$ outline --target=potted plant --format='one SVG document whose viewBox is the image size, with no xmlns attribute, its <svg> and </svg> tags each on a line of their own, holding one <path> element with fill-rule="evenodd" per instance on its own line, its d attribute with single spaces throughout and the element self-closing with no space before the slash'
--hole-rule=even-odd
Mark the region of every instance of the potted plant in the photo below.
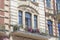
<svg viewBox="0 0 60 40">
<path fill-rule="evenodd" d="M 32 32 L 32 28 L 30 26 L 28 29 L 29 32 Z"/>
<path fill-rule="evenodd" d="M 38 27 L 36 30 L 37 33 L 40 33 Z"/>
<path fill-rule="evenodd" d="M 13 25 L 13 31 L 18 31 L 19 29 L 18 25 Z"/>
<path fill-rule="evenodd" d="M 27 31 L 28 31 L 28 27 L 25 27 L 24 30 Z"/>
<path fill-rule="evenodd" d="M 4 25 L 0 25 L 0 31 L 4 31 L 5 30 L 5 26 Z"/>
<path fill-rule="evenodd" d="M 20 31 L 24 31 L 23 26 L 24 25 L 19 25 L 20 29 Z"/>
<path fill-rule="evenodd" d="M 26 30 L 24 31 L 31 32 L 32 32 L 32 28 L 31 27 L 27 27 L 27 25 L 24 29 Z"/>
</svg>

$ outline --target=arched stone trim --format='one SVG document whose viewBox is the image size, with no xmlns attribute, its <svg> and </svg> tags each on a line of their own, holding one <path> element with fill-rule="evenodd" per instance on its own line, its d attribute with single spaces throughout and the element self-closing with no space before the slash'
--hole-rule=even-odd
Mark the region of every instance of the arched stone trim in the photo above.
<svg viewBox="0 0 60 40">
<path fill-rule="evenodd" d="M 24 12 L 20 10 L 19 10 L 17 11 Z"/>
<path fill-rule="evenodd" d="M 28 10 L 29 11 L 30 10 L 32 13 L 36 13 L 39 14 L 38 11 L 34 8 L 28 5 L 21 5 L 18 8 L 20 8 L 19 10 L 22 10 L 23 11 L 23 10 Z M 27 9 L 28 7 L 29 9 Z M 21 9 L 22 8 L 22 9 Z"/>
<path fill-rule="evenodd" d="M 53 24 L 53 21 L 49 19 L 46 21 L 51 21 Z"/>
<path fill-rule="evenodd" d="M 31 13 L 30 12 L 26 12 L 24 13 L 29 13 L 31 16 Z"/>
</svg>

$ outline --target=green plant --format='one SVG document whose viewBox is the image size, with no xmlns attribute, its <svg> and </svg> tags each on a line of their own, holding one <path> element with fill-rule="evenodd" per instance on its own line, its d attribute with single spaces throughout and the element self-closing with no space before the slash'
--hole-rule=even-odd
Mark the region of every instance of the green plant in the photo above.
<svg viewBox="0 0 60 40">
<path fill-rule="evenodd" d="M 25 27 L 24 30 L 27 31 L 28 31 L 28 27 Z"/>
<path fill-rule="evenodd" d="M 19 25 L 20 28 L 23 28 L 23 25 Z"/>
<path fill-rule="evenodd" d="M 0 25 L 0 31 L 5 31 L 5 26 L 4 25 Z"/>
<path fill-rule="evenodd" d="M 13 25 L 13 30 L 16 31 L 19 29 L 18 25 Z"/>
</svg>

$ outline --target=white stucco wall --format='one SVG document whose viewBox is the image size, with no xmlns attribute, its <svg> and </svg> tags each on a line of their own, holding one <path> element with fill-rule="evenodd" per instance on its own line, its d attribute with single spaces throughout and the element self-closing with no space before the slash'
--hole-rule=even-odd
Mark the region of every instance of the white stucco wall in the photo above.
<svg viewBox="0 0 60 40">
<path fill-rule="evenodd" d="M 17 23 L 18 19 L 17 21 L 18 13 L 18 7 L 17 9 L 18 5 L 18 4 L 16 0 L 10 0 L 10 4 L 11 2 L 10 7 L 10 14 L 11 20 L 11 24 L 17 24 Z"/>
<path fill-rule="evenodd" d="M 41 0 L 39 2 L 39 15 L 40 13 L 39 22 L 40 32 L 46 33 L 45 32 L 45 17 L 44 6 L 44 2 Z"/>
</svg>

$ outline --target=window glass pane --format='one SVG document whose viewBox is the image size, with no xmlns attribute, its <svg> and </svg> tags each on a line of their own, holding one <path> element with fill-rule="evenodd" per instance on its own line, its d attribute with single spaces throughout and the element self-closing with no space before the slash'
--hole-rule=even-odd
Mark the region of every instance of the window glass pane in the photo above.
<svg viewBox="0 0 60 40">
<path fill-rule="evenodd" d="M 32 18 L 30 17 L 31 15 L 30 14 L 26 13 L 26 18 Z"/>
<path fill-rule="evenodd" d="M 19 17 L 19 24 L 22 24 L 22 17 Z"/>
<path fill-rule="evenodd" d="M 56 0 L 58 10 L 60 10 L 60 0 Z"/>
<path fill-rule="evenodd" d="M 20 10 L 18 14 L 19 21 L 19 25 L 22 25 L 22 12 Z"/>
<path fill-rule="evenodd" d="M 46 6 L 49 8 L 51 8 L 51 0 L 46 0 Z"/>
<path fill-rule="evenodd" d="M 22 12 L 19 11 L 19 16 L 22 16 Z"/>
<path fill-rule="evenodd" d="M 40 0 L 42 2 L 45 0 Z"/>
<path fill-rule="evenodd" d="M 60 3 L 58 3 L 57 5 L 58 7 L 59 12 L 60 10 Z"/>
<path fill-rule="evenodd" d="M 31 14 L 27 12 L 25 14 L 25 23 L 27 27 L 31 27 Z"/>
<path fill-rule="evenodd" d="M 36 30 L 37 26 L 37 16 L 35 14 L 34 19 L 34 27 Z"/>
<path fill-rule="evenodd" d="M 59 35 L 60 37 L 60 23 L 58 23 L 58 27 Z"/>
<path fill-rule="evenodd" d="M 48 20 L 48 25 L 49 35 L 53 35 L 53 32 L 52 21 Z"/>
<path fill-rule="evenodd" d="M 36 0 L 33 0 L 34 3 Z"/>
<path fill-rule="evenodd" d="M 56 3 L 60 2 L 60 0 L 56 0 Z"/>
<path fill-rule="evenodd" d="M 48 21 L 48 24 L 51 25 L 53 23 L 50 21 Z"/>
</svg>

